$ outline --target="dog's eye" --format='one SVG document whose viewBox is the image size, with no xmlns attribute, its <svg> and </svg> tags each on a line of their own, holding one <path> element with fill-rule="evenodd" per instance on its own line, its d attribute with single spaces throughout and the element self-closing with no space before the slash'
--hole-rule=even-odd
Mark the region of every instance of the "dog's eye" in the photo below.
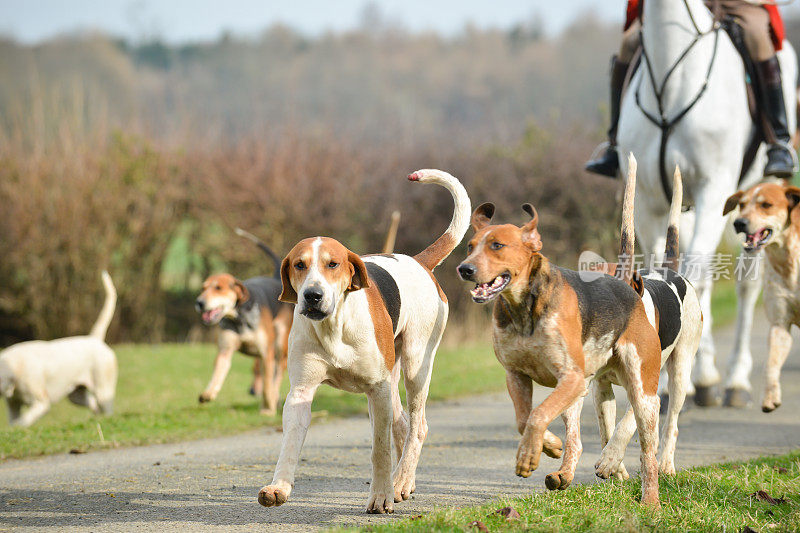
<svg viewBox="0 0 800 533">
<path fill-rule="evenodd" d="M 739 208 L 740 210 L 745 208 L 745 202 L 741 202 L 740 204 L 739 202 Z"/>
<path fill-rule="evenodd" d="M 773 206 L 772 205 L 772 204 L 768 202 L 762 202 L 761 207 L 764 209 L 768 209 Z"/>
<path fill-rule="evenodd" d="M 217 290 L 221 290 L 223 288 L 219 285 L 216 285 L 214 288 Z"/>
<path fill-rule="evenodd" d="M 328 268 L 334 269 L 339 266 L 339 263 L 338 263 L 334 261 L 330 261 L 328 265 Z"/>
<path fill-rule="evenodd" d="M 467 250 L 468 254 L 471 254 L 474 248 L 472 244 L 468 244 Z"/>
<path fill-rule="evenodd" d="M 299 261 L 295 264 L 295 268 L 298 270 L 304 270 L 306 267 L 303 261 Z"/>
<path fill-rule="evenodd" d="M 494 250 L 498 250 L 504 247 L 505 245 L 501 243 L 497 242 L 492 242 L 490 246 L 491 249 Z"/>
</svg>

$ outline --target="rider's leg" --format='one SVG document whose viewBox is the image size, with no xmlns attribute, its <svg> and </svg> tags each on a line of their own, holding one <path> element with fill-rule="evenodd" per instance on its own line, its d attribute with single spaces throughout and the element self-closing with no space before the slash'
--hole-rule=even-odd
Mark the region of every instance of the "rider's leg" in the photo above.
<svg viewBox="0 0 800 533">
<path fill-rule="evenodd" d="M 774 176 L 780 178 L 791 178 L 794 172 L 794 161 L 783 91 L 780 65 L 776 56 L 771 34 L 769 14 L 762 5 L 755 5 L 742 2 L 723 2 L 722 6 L 742 27 L 746 46 L 755 64 L 761 88 L 761 108 L 774 134 L 774 138 L 767 137 L 770 143 L 768 150 L 768 161 L 764 171 L 764 176 Z M 725 6 L 730 3 L 731 7 Z"/>
<path fill-rule="evenodd" d="M 612 58 L 610 93 L 610 126 L 608 132 L 608 146 L 599 157 L 588 162 L 585 167 L 587 171 L 614 178 L 618 176 L 619 164 L 618 155 L 616 149 L 616 137 L 623 86 L 628 68 L 639 45 L 640 33 L 640 23 L 636 20 L 623 34 L 622 43 L 619 54 Z"/>
</svg>

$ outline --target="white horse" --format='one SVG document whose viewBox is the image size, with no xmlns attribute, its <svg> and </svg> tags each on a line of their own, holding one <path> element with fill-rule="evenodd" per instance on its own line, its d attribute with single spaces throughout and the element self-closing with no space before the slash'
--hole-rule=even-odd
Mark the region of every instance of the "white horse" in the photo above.
<svg viewBox="0 0 800 533">
<path fill-rule="evenodd" d="M 722 380 L 715 363 L 710 303 L 712 283 L 710 267 L 727 221 L 722 214 L 725 200 L 737 190 L 744 153 L 755 130 L 748 108 L 743 61 L 725 31 L 716 27 L 711 14 L 701 0 L 646 0 L 642 17 L 643 58 L 622 103 L 618 137 L 619 153 L 634 153 L 639 163 L 639 175 L 635 201 L 636 233 L 645 255 L 664 250 L 664 235 L 670 202 L 668 185 L 662 183 L 662 172 L 669 176 L 677 164 L 681 168 L 684 182 L 684 205 L 691 208 L 682 215 L 680 231 L 685 273 L 697 288 L 705 320 L 702 338 L 692 375 L 697 404 L 710 405 L 716 402 L 712 389 Z M 738 310 L 736 342 L 729 359 L 725 381 L 726 405 L 740 405 L 749 399 L 751 366 L 750 335 L 754 307 L 761 285 L 760 275 L 752 279 L 737 280 Z M 790 132 L 796 129 L 796 98 L 797 60 L 794 50 L 787 41 L 779 53 Z M 766 158 L 763 144 L 741 187 L 748 187 L 761 179 Z M 672 127 L 662 153 L 662 128 L 653 122 L 671 122 L 682 116 Z M 625 158 L 621 158 L 623 177 L 627 171 Z"/>
</svg>

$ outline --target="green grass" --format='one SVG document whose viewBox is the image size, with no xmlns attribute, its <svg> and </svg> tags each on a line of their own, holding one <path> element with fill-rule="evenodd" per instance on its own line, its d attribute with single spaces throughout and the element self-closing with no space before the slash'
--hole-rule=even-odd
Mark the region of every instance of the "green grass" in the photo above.
<svg viewBox="0 0 800 533">
<path fill-rule="evenodd" d="M 673 477 L 660 476 L 661 511 L 656 511 L 643 507 L 638 501 L 640 490 L 638 479 L 573 486 L 564 491 L 546 492 L 516 499 L 500 499 L 482 506 L 464 509 L 442 509 L 421 517 L 392 522 L 384 526 L 371 526 L 361 529 L 344 529 L 338 531 L 405 532 L 432 532 L 479 531 L 469 526 L 476 520 L 483 522 L 489 531 L 544 531 L 551 532 L 612 531 L 616 532 L 637 531 L 718 531 L 739 532 L 746 526 L 759 531 L 800 531 L 800 450 L 787 455 L 702 467 L 684 471 Z M 774 498 L 786 498 L 786 503 L 775 505 L 754 499 L 750 495 L 762 489 Z M 518 520 L 508 521 L 493 512 L 505 506 L 512 506 L 521 516 Z"/>
<path fill-rule="evenodd" d="M 51 411 L 29 429 L 9 428 L 5 409 L 0 407 L 0 459 L 66 452 L 74 449 L 84 451 L 109 447 L 171 442 L 216 436 L 280 425 L 280 416 L 266 417 L 259 415 L 257 399 L 247 394 L 251 381 L 252 358 L 235 354 L 231 371 L 217 400 L 209 404 L 199 405 L 196 399 L 210 378 L 215 349 L 212 345 L 165 344 L 161 345 L 120 345 L 114 347 L 119 363 L 119 376 L 114 415 L 102 418 L 65 400 L 54 405 Z M 504 372 L 489 347 L 467 347 L 459 349 L 441 349 L 436 359 L 430 395 L 433 400 L 504 389 Z M 317 416 L 343 416 L 367 412 L 366 397 L 321 386 L 312 405 Z M 282 399 L 288 388 L 288 380 L 284 380 Z"/>
</svg>

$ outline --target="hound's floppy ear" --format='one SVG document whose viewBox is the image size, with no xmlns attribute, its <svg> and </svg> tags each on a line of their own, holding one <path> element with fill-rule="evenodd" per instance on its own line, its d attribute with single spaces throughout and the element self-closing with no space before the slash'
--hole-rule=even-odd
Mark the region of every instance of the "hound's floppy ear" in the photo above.
<svg viewBox="0 0 800 533">
<path fill-rule="evenodd" d="M 347 291 L 354 291 L 367 288 L 370 286 L 369 279 L 365 264 L 359 256 L 352 251 L 348 251 L 348 260 L 351 270 L 351 279 Z"/>
<path fill-rule="evenodd" d="M 790 221 L 794 224 L 800 223 L 800 202 L 800 188 L 793 186 L 786 186 L 785 191 L 786 197 L 789 202 Z"/>
<path fill-rule="evenodd" d="M 643 295 L 644 289 L 644 283 L 643 279 L 641 275 L 638 271 L 633 271 L 631 279 L 630 284 L 633 289 L 638 293 L 640 297 Z"/>
<path fill-rule="evenodd" d="M 535 209 L 531 204 L 527 203 L 522 206 L 523 210 L 531 216 L 531 220 L 529 222 L 522 226 L 522 241 L 532 248 L 534 252 L 540 251 L 542 247 L 541 237 L 537 229 L 538 223 L 538 214 Z"/>
<path fill-rule="evenodd" d="M 289 270 L 291 266 L 288 254 L 282 261 L 280 271 L 281 275 L 282 291 L 278 299 L 282 302 L 296 304 L 297 302 L 297 294 L 294 288 L 292 287 L 289 275 Z"/>
<path fill-rule="evenodd" d="M 723 215 L 726 215 L 734 209 L 736 208 L 740 200 L 744 193 L 743 191 L 738 191 L 730 196 L 726 201 L 723 211 Z"/>
<path fill-rule="evenodd" d="M 233 285 L 234 291 L 237 296 L 237 304 L 241 304 L 246 302 L 249 300 L 250 296 L 248 289 L 244 286 L 242 282 L 236 279 Z"/>
<path fill-rule="evenodd" d="M 495 211 L 495 206 L 489 201 L 478 206 L 473 213 L 471 219 L 471 225 L 474 231 L 476 232 L 490 224 L 491 219 Z"/>
</svg>

